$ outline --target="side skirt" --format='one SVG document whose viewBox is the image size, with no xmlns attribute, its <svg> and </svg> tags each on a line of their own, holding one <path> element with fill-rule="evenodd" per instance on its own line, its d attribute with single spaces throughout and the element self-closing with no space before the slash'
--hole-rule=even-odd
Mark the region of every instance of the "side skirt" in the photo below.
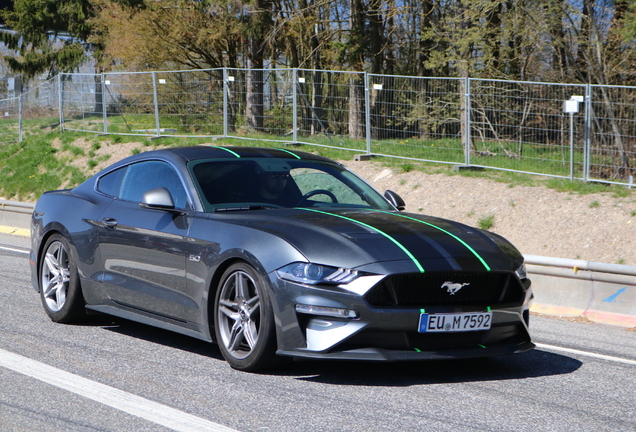
<svg viewBox="0 0 636 432">
<path fill-rule="evenodd" d="M 195 330 L 186 328 L 180 325 L 171 323 L 164 320 L 141 314 L 135 311 L 124 310 L 117 307 L 105 305 L 87 305 L 86 309 L 126 319 L 132 321 L 175 332 L 208 342 L 214 342 L 211 336 Z"/>
</svg>

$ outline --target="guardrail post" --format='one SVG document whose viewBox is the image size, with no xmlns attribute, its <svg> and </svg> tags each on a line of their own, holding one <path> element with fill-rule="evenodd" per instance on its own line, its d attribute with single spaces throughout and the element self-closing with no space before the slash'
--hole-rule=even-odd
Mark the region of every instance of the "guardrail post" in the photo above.
<svg viewBox="0 0 636 432">
<path fill-rule="evenodd" d="M 371 110 L 370 103 L 369 74 L 366 72 L 364 72 L 365 100 L 365 118 L 366 140 L 366 150 L 367 154 L 371 154 Z"/>
<path fill-rule="evenodd" d="M 156 78 L 156 74 L 154 71 L 151 73 L 152 77 L 153 91 L 154 107 L 155 113 L 156 133 L 157 138 L 161 135 L 160 131 L 160 127 L 159 110 L 157 92 Z"/>
</svg>

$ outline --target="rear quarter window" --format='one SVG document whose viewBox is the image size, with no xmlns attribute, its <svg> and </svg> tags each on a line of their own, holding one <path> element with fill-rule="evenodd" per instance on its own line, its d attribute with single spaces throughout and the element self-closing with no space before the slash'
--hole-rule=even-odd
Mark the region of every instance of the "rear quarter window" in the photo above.
<svg viewBox="0 0 636 432">
<path fill-rule="evenodd" d="M 112 197 L 118 198 L 120 197 L 121 187 L 124 178 L 128 167 L 125 167 L 111 172 L 101 177 L 98 181 L 97 186 L 97 190 L 102 193 Z"/>
</svg>

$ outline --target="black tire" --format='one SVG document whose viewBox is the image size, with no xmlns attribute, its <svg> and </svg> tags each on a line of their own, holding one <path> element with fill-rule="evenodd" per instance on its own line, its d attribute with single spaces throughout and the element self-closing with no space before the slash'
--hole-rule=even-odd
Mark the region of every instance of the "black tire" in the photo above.
<svg viewBox="0 0 636 432">
<path fill-rule="evenodd" d="M 276 337 L 273 311 L 265 285 L 262 278 L 254 268 L 244 263 L 238 263 L 231 266 L 224 272 L 216 293 L 214 315 L 214 323 L 216 338 L 223 356 L 233 369 L 245 371 L 256 371 L 272 368 L 280 364 L 280 359 L 276 354 Z"/>
<path fill-rule="evenodd" d="M 40 295 L 44 309 L 53 322 L 69 323 L 81 320 L 86 316 L 85 307 L 85 301 L 82 293 L 76 264 L 70 252 L 70 246 L 67 240 L 59 234 L 54 234 L 46 242 L 39 264 L 39 281 Z"/>
</svg>

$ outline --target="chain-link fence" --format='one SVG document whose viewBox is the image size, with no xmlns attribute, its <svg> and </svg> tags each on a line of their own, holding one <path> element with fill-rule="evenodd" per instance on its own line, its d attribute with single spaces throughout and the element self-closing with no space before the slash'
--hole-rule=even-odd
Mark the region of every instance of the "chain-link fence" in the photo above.
<svg viewBox="0 0 636 432">
<path fill-rule="evenodd" d="M 292 69 L 255 70 L 221 68 L 209 70 L 90 74 L 63 74 L 16 98 L 1 100 L 0 143 L 21 140 L 22 122 L 46 118 L 50 124 L 60 123 L 65 130 L 146 136 L 223 137 L 330 147 L 382 156 L 515 171 L 552 176 L 632 185 L 636 169 L 636 87 L 582 85 L 474 79 L 393 76 L 320 70 Z"/>
<path fill-rule="evenodd" d="M 21 106 L 21 102 L 19 97 L 13 97 L 1 100 L 0 101 L 0 144 L 9 143 L 19 141 L 21 140 L 21 120 L 20 116 Z"/>
</svg>

